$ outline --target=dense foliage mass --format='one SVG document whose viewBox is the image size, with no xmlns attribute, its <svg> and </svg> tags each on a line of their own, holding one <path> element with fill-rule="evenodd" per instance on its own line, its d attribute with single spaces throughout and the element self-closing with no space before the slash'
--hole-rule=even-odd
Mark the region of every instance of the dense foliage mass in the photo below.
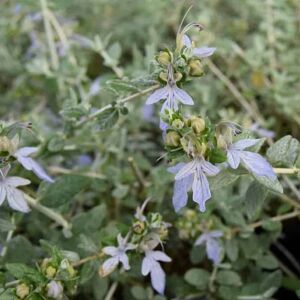
<svg viewBox="0 0 300 300">
<path fill-rule="evenodd" d="M 300 3 L 296 0 L 246 0 L 238 4 L 236 0 L 196 1 L 191 8 L 188 2 L 171 0 L 119 1 L 115 0 L 29 1 L 20 2 L 4 0 L 1 4 L 0 87 L 0 206 L 0 300 L 79 299 L 111 300 L 116 299 L 161 300 L 168 299 L 280 300 L 284 288 L 300 298 L 300 268 L 297 261 L 281 241 L 285 221 L 296 219 L 300 216 L 300 145 L 300 100 L 299 96 L 300 60 Z"/>
</svg>

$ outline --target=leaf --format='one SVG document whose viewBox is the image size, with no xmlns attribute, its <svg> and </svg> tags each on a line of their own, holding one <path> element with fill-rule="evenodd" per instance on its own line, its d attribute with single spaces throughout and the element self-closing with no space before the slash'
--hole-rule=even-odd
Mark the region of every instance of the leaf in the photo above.
<svg viewBox="0 0 300 300">
<path fill-rule="evenodd" d="M 9 273 L 17 279 L 23 279 L 28 278 L 28 279 L 37 283 L 40 283 L 44 281 L 44 278 L 37 270 L 27 266 L 23 264 L 17 263 L 10 263 L 5 265 Z"/>
<path fill-rule="evenodd" d="M 96 126 L 98 130 L 104 130 L 112 127 L 115 125 L 119 118 L 119 110 L 116 108 L 112 107 L 103 111 L 102 113 L 97 116 L 97 126 Z"/>
<path fill-rule="evenodd" d="M 57 179 L 54 183 L 49 185 L 43 195 L 41 199 L 42 203 L 50 207 L 55 207 L 67 204 L 72 201 L 73 197 L 81 191 L 87 187 L 90 181 L 87 177 L 78 175 L 63 175 Z"/>
<path fill-rule="evenodd" d="M 131 288 L 131 293 L 135 299 L 142 300 L 144 300 L 148 298 L 147 295 L 147 290 L 140 286 L 135 286 Z"/>
<path fill-rule="evenodd" d="M 257 260 L 257 265 L 264 269 L 271 270 L 278 268 L 278 262 L 276 258 L 274 256 L 270 255 L 266 255 L 261 257 Z"/>
<path fill-rule="evenodd" d="M 263 207 L 264 201 L 266 198 L 268 191 L 265 187 L 256 181 L 253 181 L 250 185 L 246 193 L 245 202 L 244 201 L 245 207 L 245 211 L 249 219 L 251 220 L 257 216 L 258 216 L 261 211 Z"/>
<path fill-rule="evenodd" d="M 213 176 L 208 178 L 211 190 L 215 190 L 226 187 L 227 186 L 234 182 L 234 181 L 238 179 L 239 175 L 235 174 L 229 170 L 222 170 L 220 173 L 215 176 Z"/>
<path fill-rule="evenodd" d="M 117 42 L 115 42 L 109 47 L 107 51 L 111 59 L 113 59 L 115 63 L 115 66 L 118 62 L 118 60 L 119 60 L 122 53 L 121 47 L 119 43 Z M 107 63 L 109 67 L 111 65 L 109 60 Z"/>
<path fill-rule="evenodd" d="M 48 143 L 47 149 L 51 152 L 57 152 L 61 151 L 64 147 L 65 143 L 65 141 L 62 135 L 56 135 L 52 137 L 51 137 Z"/>
<path fill-rule="evenodd" d="M 79 275 L 80 280 L 80 284 L 83 285 L 86 283 L 93 277 L 97 270 L 97 266 L 94 262 L 90 261 L 90 262 L 85 263 L 80 271 L 80 277 Z"/>
<path fill-rule="evenodd" d="M 257 176 L 253 174 L 252 174 L 256 181 L 257 181 L 268 189 L 274 192 L 279 193 L 283 193 L 283 188 L 281 184 L 277 178 L 275 180 L 271 180 L 269 177 L 261 176 Z"/>
<path fill-rule="evenodd" d="M 272 145 L 270 147 L 267 151 L 267 157 L 272 164 L 277 165 L 289 166 L 289 167 L 293 166 L 296 160 L 299 153 L 299 144 L 298 140 L 289 135 L 286 136 L 282 138 Z"/>
<path fill-rule="evenodd" d="M 0 219 L 0 231 L 3 232 L 7 232 L 15 229 L 16 228 L 14 224 L 13 224 L 9 221 L 4 219 Z"/>
<path fill-rule="evenodd" d="M 185 273 L 184 278 L 188 283 L 202 290 L 203 289 L 205 289 L 208 285 L 210 276 L 209 272 L 208 272 L 205 270 L 197 268 L 192 268 L 194 269 L 191 269 Z"/>
<path fill-rule="evenodd" d="M 226 254 L 229 258 L 232 261 L 236 261 L 238 257 L 238 243 L 236 239 L 227 239 L 225 243 L 225 248 Z"/>
<path fill-rule="evenodd" d="M 216 278 L 217 282 L 223 285 L 237 286 L 241 286 L 242 284 L 241 278 L 240 278 L 239 274 L 233 271 L 225 270 L 223 270 L 218 273 Z"/>
<path fill-rule="evenodd" d="M 261 283 L 260 287 L 262 291 L 266 291 L 273 287 L 280 287 L 282 280 L 282 274 L 280 270 L 277 270 L 277 271 L 270 273 L 266 273 L 266 275 Z"/>
</svg>

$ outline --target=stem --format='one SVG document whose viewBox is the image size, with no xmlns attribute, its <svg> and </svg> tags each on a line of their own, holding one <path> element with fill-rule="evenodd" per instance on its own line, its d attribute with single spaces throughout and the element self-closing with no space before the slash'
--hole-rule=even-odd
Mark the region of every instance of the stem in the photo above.
<svg viewBox="0 0 300 300">
<path fill-rule="evenodd" d="M 19 284 L 20 282 L 20 280 L 15 280 L 10 282 L 9 282 L 5 284 L 5 288 L 7 288 L 15 286 Z"/>
<path fill-rule="evenodd" d="M 50 172 L 54 173 L 55 174 L 70 174 L 79 175 L 92 178 L 101 179 L 106 179 L 106 177 L 105 175 L 91 172 L 86 172 L 82 173 L 79 171 L 67 169 L 60 167 L 53 166 L 48 168 Z"/>
<path fill-rule="evenodd" d="M 5 245 L 2 249 L 0 256 L 3 257 L 6 255 L 8 249 L 7 245 L 10 241 L 12 239 L 13 235 L 15 229 L 13 229 L 8 232 L 6 240 Z M 12 222 L 14 225 L 14 217 L 12 217 Z"/>
<path fill-rule="evenodd" d="M 218 269 L 218 266 L 215 265 L 213 268 L 213 271 L 210 277 L 209 282 L 209 290 L 213 293 L 215 292 L 214 281 L 215 281 Z"/>
<path fill-rule="evenodd" d="M 300 172 L 300 168 L 273 168 L 274 172 L 277 174 L 296 174 Z"/>
<path fill-rule="evenodd" d="M 53 32 L 49 21 L 48 14 L 47 4 L 46 0 L 40 0 L 43 17 L 45 31 L 48 45 L 50 52 L 50 56 L 52 68 L 55 70 L 58 69 L 59 63 L 58 55 L 57 54 L 54 39 Z"/>
<path fill-rule="evenodd" d="M 73 268 L 74 267 L 78 267 L 90 261 L 98 259 L 104 256 L 104 253 L 100 252 L 98 254 L 89 256 L 82 259 L 76 262 L 72 263 Z"/>
<path fill-rule="evenodd" d="M 143 175 L 141 171 L 136 163 L 133 158 L 134 157 L 130 157 L 129 156 L 128 161 L 137 179 L 142 187 L 147 187 L 148 185 L 148 184 Z"/>
<path fill-rule="evenodd" d="M 138 97 L 146 94 L 158 88 L 159 86 L 160 85 L 155 85 L 146 89 L 131 95 L 117 101 L 117 104 L 123 104 L 132 100 Z M 78 127 L 91 120 L 95 118 L 105 111 L 112 108 L 114 106 L 111 104 L 109 104 L 99 109 L 93 113 L 89 116 L 85 118 L 84 118 L 78 122 L 77 122 L 76 126 Z"/>
<path fill-rule="evenodd" d="M 118 286 L 118 282 L 114 282 L 111 286 L 105 298 L 103 299 L 106 300 L 111 300 Z"/>
<path fill-rule="evenodd" d="M 207 60 L 207 64 L 210 69 L 215 75 L 217 77 L 221 80 L 230 91 L 236 99 L 240 104 L 256 122 L 262 125 L 265 123 L 265 122 L 263 118 L 258 111 L 249 104 L 247 100 L 236 87 L 230 80 L 230 79 L 225 76 L 222 72 L 213 62 L 208 59 Z"/>
<path fill-rule="evenodd" d="M 56 212 L 49 208 L 42 205 L 36 200 L 29 196 L 30 195 L 25 194 L 25 198 L 27 202 L 30 206 L 46 216 L 54 221 L 58 224 L 62 226 L 64 229 L 69 230 L 71 229 L 72 225 L 65 220 L 62 215 Z"/>
</svg>

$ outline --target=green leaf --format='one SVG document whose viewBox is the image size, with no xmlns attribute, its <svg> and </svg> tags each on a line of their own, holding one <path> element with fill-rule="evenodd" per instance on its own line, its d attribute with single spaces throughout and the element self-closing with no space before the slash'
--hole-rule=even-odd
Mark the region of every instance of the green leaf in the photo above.
<svg viewBox="0 0 300 300">
<path fill-rule="evenodd" d="M 257 260 L 257 265 L 264 269 L 271 270 L 278 268 L 278 262 L 276 258 L 274 256 L 270 255 L 266 255 L 261 257 Z"/>
<path fill-rule="evenodd" d="M 50 207 L 55 207 L 67 204 L 72 201 L 73 197 L 88 186 L 89 180 L 87 177 L 78 175 L 63 175 L 57 179 L 54 183 L 49 185 L 44 193 L 42 197 L 42 203 Z"/>
<path fill-rule="evenodd" d="M 27 266 L 23 264 L 15 263 L 10 263 L 5 265 L 9 273 L 17 279 L 24 279 L 26 278 L 34 282 L 39 283 L 43 282 L 44 280 L 44 278 L 37 270 Z"/>
<path fill-rule="evenodd" d="M 247 215 L 250 220 L 258 216 L 261 211 L 263 207 L 264 201 L 267 195 L 268 191 L 265 187 L 256 181 L 253 181 L 250 185 L 246 193 L 245 201 L 244 203 L 245 207 L 245 211 Z"/>
<path fill-rule="evenodd" d="M 239 274 L 233 271 L 225 270 L 221 270 L 223 271 L 218 272 L 216 279 L 218 283 L 219 283 L 223 285 L 237 286 L 241 286 L 242 284 L 241 278 L 240 278 Z"/>
<path fill-rule="evenodd" d="M 205 270 L 197 268 L 192 268 L 194 269 L 191 269 L 185 273 L 184 278 L 188 283 L 202 290 L 203 289 L 205 289 L 208 285 L 210 276 L 209 272 L 208 272 Z"/>
<path fill-rule="evenodd" d="M 277 165 L 289 166 L 289 167 L 293 166 L 296 160 L 299 153 L 299 144 L 298 140 L 289 135 L 282 138 L 272 145 L 270 147 L 267 152 L 267 157 L 272 164 Z"/>
<path fill-rule="evenodd" d="M 283 193 L 283 188 L 281 184 L 277 178 L 274 180 L 270 179 L 269 177 L 261 176 L 257 176 L 253 174 L 253 176 L 255 179 L 257 181 L 268 189 L 277 193 Z"/>
<path fill-rule="evenodd" d="M 96 126 L 98 130 L 104 130 L 112 127 L 115 125 L 119 118 L 119 110 L 116 108 L 112 107 L 103 111 L 102 113 L 97 116 L 97 126 Z"/>
<path fill-rule="evenodd" d="M 238 257 L 238 243 L 236 239 L 227 239 L 225 243 L 225 250 L 226 254 L 229 258 L 232 261 L 236 261 Z"/>
<path fill-rule="evenodd" d="M 135 286 L 131 288 L 131 293 L 135 299 L 142 300 L 144 300 L 148 298 L 147 295 L 147 290 L 140 286 Z"/>
<path fill-rule="evenodd" d="M 49 142 L 48 143 L 47 149 L 51 152 L 57 152 L 61 151 L 64 147 L 65 143 L 64 137 L 62 135 L 58 134 L 50 138 Z"/>
<path fill-rule="evenodd" d="M 270 273 L 266 273 L 266 275 L 261 283 L 260 287 L 262 291 L 266 291 L 273 287 L 280 287 L 282 280 L 282 274 L 280 270 L 277 270 L 277 271 Z"/>
<path fill-rule="evenodd" d="M 90 262 L 85 263 L 81 270 L 80 269 L 80 274 L 79 278 L 80 278 L 79 282 L 82 286 L 83 285 L 86 283 L 93 277 L 97 270 L 97 266 L 94 262 L 90 261 Z"/>
<path fill-rule="evenodd" d="M 239 175 L 235 174 L 229 170 L 222 170 L 220 173 L 215 176 L 213 176 L 208 178 L 211 190 L 215 190 L 226 187 L 227 186 L 234 182 L 234 181 L 238 179 Z"/>
<path fill-rule="evenodd" d="M 7 232 L 15 229 L 16 228 L 14 224 L 13 224 L 9 221 L 4 219 L 0 219 L 0 231 L 3 232 Z"/>
</svg>

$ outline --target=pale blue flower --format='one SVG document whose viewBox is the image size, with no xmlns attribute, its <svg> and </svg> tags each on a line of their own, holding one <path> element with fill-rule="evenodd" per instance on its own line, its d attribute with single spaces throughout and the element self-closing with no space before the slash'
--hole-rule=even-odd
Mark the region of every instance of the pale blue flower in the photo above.
<svg viewBox="0 0 300 300">
<path fill-rule="evenodd" d="M 63 287 L 61 283 L 54 280 L 51 280 L 50 283 L 47 284 L 47 297 L 51 298 L 52 299 L 62 299 L 63 295 Z"/>
<path fill-rule="evenodd" d="M 268 138 L 274 138 L 275 136 L 275 132 L 273 131 L 268 130 L 261 127 L 260 127 L 258 123 L 254 123 L 250 128 L 250 130 L 251 130 L 257 134 L 258 136 Z"/>
<path fill-rule="evenodd" d="M 195 245 L 199 246 L 205 244 L 206 247 L 206 251 L 208 258 L 212 260 L 215 265 L 219 264 L 221 260 L 221 248 L 218 239 L 224 235 L 221 231 L 209 231 L 211 232 L 206 232 L 204 233 L 196 240 Z"/>
<path fill-rule="evenodd" d="M 227 150 L 227 156 L 228 162 L 231 168 L 237 169 L 241 162 L 250 173 L 252 173 L 258 176 L 264 176 L 272 178 L 270 179 L 275 179 L 276 175 L 274 172 L 272 167 L 267 160 L 257 153 L 246 151 L 244 149 L 252 146 L 258 143 L 260 139 L 244 139 L 230 145 Z"/>
<path fill-rule="evenodd" d="M 192 161 L 185 164 L 181 163 L 173 167 L 169 168 L 170 173 L 177 173 L 175 177 L 174 191 L 173 198 L 173 205 L 177 213 L 181 208 L 186 206 L 188 198 L 188 193 L 192 188 L 193 194 L 193 201 L 198 203 L 200 211 L 203 212 L 205 211 L 205 204 L 207 200 L 211 198 L 211 194 L 209 184 L 206 176 L 214 176 L 219 173 L 220 169 L 215 166 L 202 158 L 197 158 Z"/>
<path fill-rule="evenodd" d="M 147 245 L 148 246 L 145 251 L 145 256 L 142 262 L 142 267 L 141 271 L 143 276 L 147 276 L 150 272 L 151 282 L 152 286 L 158 293 L 163 294 L 165 289 L 166 277 L 165 273 L 161 266 L 159 262 L 170 262 L 171 258 L 161 251 L 157 251 L 152 250 L 158 245 L 155 241 L 153 244 L 151 240 Z"/>
<path fill-rule="evenodd" d="M 88 93 L 89 97 L 91 97 L 95 96 L 100 92 L 101 88 L 101 77 L 99 76 L 95 79 L 94 79 L 90 86 L 89 92 Z"/>
<path fill-rule="evenodd" d="M 108 259 L 103 263 L 103 264 L 100 269 L 100 273 L 103 277 L 108 275 L 113 272 L 120 262 L 121 262 L 125 270 L 129 270 L 130 268 L 128 256 L 127 257 L 126 251 L 135 249 L 136 245 L 129 243 L 127 243 L 127 239 L 125 238 L 121 238 L 123 237 L 119 234 L 117 238 L 118 242 L 118 247 L 111 246 L 103 247 L 102 252 L 112 257 Z"/>
<path fill-rule="evenodd" d="M 194 47 L 192 42 L 190 38 L 185 34 L 183 37 L 183 43 L 187 48 L 191 49 L 193 56 L 195 56 L 199 58 L 203 58 L 211 56 L 215 52 L 216 48 L 212 47 L 208 47 L 206 46 L 198 48 Z"/>
<path fill-rule="evenodd" d="M 161 100 L 166 100 L 163 104 L 161 109 L 161 113 L 165 113 L 165 110 L 169 110 L 178 111 L 178 101 L 186 105 L 192 105 L 194 104 L 193 100 L 189 94 L 182 89 L 178 88 L 174 79 L 173 68 L 169 64 L 168 69 L 167 79 L 168 78 L 166 86 L 157 90 L 149 96 L 146 102 L 147 105 L 150 105 L 160 101 Z M 165 128 L 165 123 L 161 120 L 161 129 Z"/>
<path fill-rule="evenodd" d="M 37 152 L 39 148 L 35 147 L 25 147 L 18 149 L 13 155 L 23 167 L 27 170 L 34 172 L 36 176 L 43 180 L 53 183 L 54 181 L 45 171 L 37 162 L 30 157 L 28 156 L 30 155 Z"/>
<path fill-rule="evenodd" d="M 23 192 L 16 188 L 16 187 L 30 184 L 30 181 L 26 179 L 19 177 L 14 176 L 10 177 L 6 177 L 9 171 L 10 167 L 11 166 L 7 166 L 1 169 L 0 170 L 0 206 L 2 205 L 5 199 L 7 199 L 9 205 L 12 209 L 25 213 L 29 212 L 30 210 L 24 196 Z"/>
</svg>

